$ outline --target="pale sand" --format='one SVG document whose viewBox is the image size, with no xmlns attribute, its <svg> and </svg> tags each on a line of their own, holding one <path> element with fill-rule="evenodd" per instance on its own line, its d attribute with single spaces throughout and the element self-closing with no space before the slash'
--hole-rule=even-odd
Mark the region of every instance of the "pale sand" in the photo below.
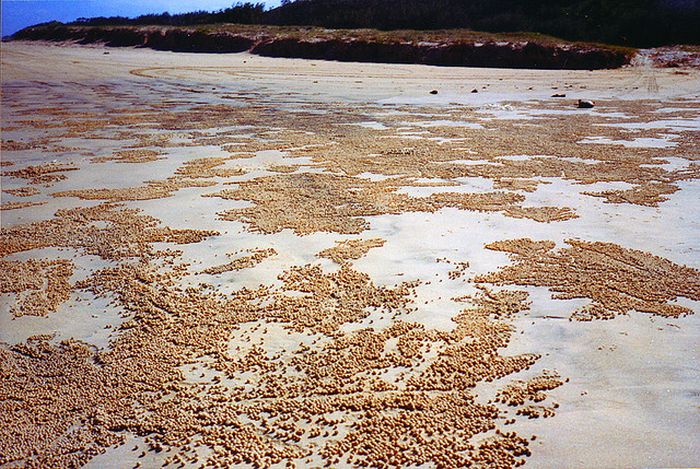
<svg viewBox="0 0 700 469">
<path fill-rule="evenodd" d="M 252 233 L 246 223 L 216 219 L 215 213 L 251 205 L 247 202 L 200 196 L 225 189 L 223 181 L 237 183 L 269 174 L 272 165 L 297 165 L 305 172 L 322 171 L 308 158 L 285 159 L 283 154 L 273 151 L 226 163 L 249 171 L 241 176 L 217 179 L 218 187 L 195 187 L 178 190 L 170 198 L 126 202 L 174 228 L 216 230 L 222 234 L 197 244 L 177 246 L 196 272 L 231 261 L 224 253 L 256 248 L 274 248 L 278 254 L 249 269 L 211 277 L 191 275 L 182 281 L 194 285 L 205 280 L 224 293 L 261 284 L 280 285 L 277 274 L 291 267 L 314 262 L 333 272 L 338 266 L 315 255 L 341 239 L 382 238 L 385 244 L 352 263 L 380 286 L 418 279 L 433 281 L 417 288 L 419 310 L 404 318 L 444 331 L 455 327 L 451 319 L 465 306 L 449 299 L 476 292 L 471 277 L 495 271 L 510 262 L 505 253 L 484 249 L 489 242 L 522 237 L 555 241 L 560 248 L 568 238 L 615 243 L 700 269 L 700 180 L 686 180 L 657 207 L 604 203 L 604 199 L 585 196 L 581 192 L 628 188 L 623 182 L 580 185 L 558 178 L 540 178 L 548 183 L 525 195 L 525 206 L 571 206 L 580 218 L 551 223 L 505 217 L 501 213 L 464 211 L 449 207 L 433 213 L 415 212 L 367 217 L 370 229 L 357 236 L 321 232 L 299 237 L 288 229 L 272 234 Z M 205 103 L 227 103 L 225 93 L 250 93 L 251 102 L 272 103 L 286 109 L 316 103 L 350 109 L 374 104 L 472 108 L 485 119 L 535 118 L 545 110 L 516 105 L 548 99 L 552 93 L 565 92 L 567 104 L 579 99 L 652 100 L 669 102 L 655 126 L 672 135 L 689 128 L 699 158 L 700 106 L 700 71 L 632 67 L 608 71 L 546 71 L 450 68 L 409 65 L 364 64 L 265 58 L 246 54 L 181 54 L 140 49 L 113 49 L 21 43 L 2 43 L 2 85 L 43 84 L 89 100 L 98 85 L 135 93 L 163 93 L 169 100 L 178 100 L 177 87 L 190 87 L 199 91 L 181 96 Z M 542 353 L 532 370 L 477 387 L 477 395 L 492 397 L 488 390 L 542 370 L 555 370 L 570 381 L 549 394 L 560 405 L 553 418 L 521 419 L 504 429 L 538 437 L 526 462 L 532 467 L 591 467 L 694 466 L 700 458 L 699 384 L 700 368 L 700 303 L 680 298 L 695 314 L 679 318 L 665 318 L 635 313 L 606 321 L 568 322 L 569 315 L 588 300 L 554 300 L 544 287 L 516 287 L 531 293 L 532 309 L 514 320 L 515 334 L 505 353 Z M 47 194 L 74 189 L 131 187 L 172 175 L 183 163 L 199 158 L 229 155 L 218 144 L 163 148 L 165 159 L 133 165 L 114 163 L 89 164 L 90 156 L 67 152 L 39 155 L 34 151 L 4 152 L 2 158 L 19 164 L 57 160 L 75 162 L 80 168 L 29 200 L 47 199 Z M 48 317 L 11 318 L 9 294 L 0 301 L 0 342 L 17 343 L 36 333 L 57 333 L 56 339 L 73 337 L 106 348 L 111 329 L 122 321 L 118 309 L 81 291 Z M 0 212 L 2 228 L 48 218 L 59 208 L 93 206 L 97 201 L 50 197 L 47 205 Z M 161 464 L 163 457 L 153 453 L 137 460 L 132 439 L 90 461 L 93 467 L 121 467 L 138 461 L 147 466 Z M 402 187 L 401 192 L 417 197 L 442 192 L 488 192 L 494 186 L 489 178 L 459 178 L 460 187 Z M 592 135 L 585 145 L 614 144 L 636 148 L 664 148 L 674 144 L 662 137 L 615 141 Z M 480 128 L 481 122 L 443 121 L 429 113 L 424 122 L 411 122 L 413 133 L 432 126 Z M 302 340 L 271 328 L 265 343 L 267 351 L 285 350 Z M 108 263 L 95 256 L 77 256 L 74 282 Z M 79 147 L 100 155 L 117 150 L 114 140 L 81 141 Z M 470 263 L 459 281 L 447 281 L 452 265 L 434 262 L 442 257 Z M 617 124 L 634 128 L 637 117 L 596 109 L 591 112 L 617 119 Z M 677 117 L 672 108 L 677 99 L 693 103 L 694 116 Z M 71 251 L 14 254 L 11 259 L 39 256 L 74 257 Z M 362 126 L 382 131 L 382 116 L 369 114 Z M 51 106 L 51 98 L 25 95 L 26 105 Z M 2 176 L 2 189 L 24 187 L 25 181 Z M 670 163 L 686 168 L 690 161 L 680 158 Z M 367 173 L 361 176 L 377 181 L 383 175 Z M 353 329 L 369 325 L 368 320 L 347 327 Z M 3 119 L 14 114 L 4 105 Z M 548 114 L 580 112 L 557 109 Z"/>
<path fill-rule="evenodd" d="M 300 92 L 321 100 L 341 99 L 346 100 L 436 103 L 458 102 L 478 104 L 513 99 L 522 92 L 526 99 L 546 98 L 555 93 L 566 93 L 575 99 L 686 97 L 698 96 L 699 70 L 683 70 L 684 75 L 679 75 L 677 69 L 653 69 L 649 67 L 631 67 L 609 71 L 556 71 L 445 67 L 412 65 L 364 63 L 348 63 L 294 59 L 276 59 L 246 54 L 200 54 L 161 52 L 143 49 L 64 46 L 29 43 L 3 43 L 3 81 L 22 80 L 57 81 L 101 79 L 122 79 L 133 76 L 186 79 L 194 83 L 222 85 L 238 84 L 245 87 L 263 88 L 269 86 L 277 92 Z M 431 89 L 439 89 L 439 95 L 427 95 Z M 483 93 L 469 93 L 475 88 Z M 47 66 L 48 56 L 52 67 Z"/>
</svg>

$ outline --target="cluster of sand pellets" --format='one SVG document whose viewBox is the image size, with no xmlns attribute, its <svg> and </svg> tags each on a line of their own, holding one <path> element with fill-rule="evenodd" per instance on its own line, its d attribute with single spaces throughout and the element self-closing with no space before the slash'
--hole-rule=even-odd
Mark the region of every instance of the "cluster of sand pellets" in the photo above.
<svg viewBox="0 0 700 469">
<path fill-rule="evenodd" d="M 409 138 L 415 135 L 403 134 L 397 130 L 411 128 L 410 115 L 404 114 L 377 117 L 378 121 L 388 127 L 383 131 L 352 126 L 323 129 L 333 144 L 322 148 L 301 148 L 289 150 L 293 156 L 311 156 L 314 161 L 349 175 L 368 173 L 436 178 L 481 177 L 493 179 L 495 188 L 532 192 L 539 184 L 548 183 L 543 178 L 562 178 L 580 184 L 593 184 L 599 182 L 622 182 L 634 185 L 641 194 L 648 193 L 648 197 L 637 197 L 617 201 L 648 205 L 664 201 L 655 195 L 662 187 L 665 193 L 679 181 L 698 178 L 697 146 L 691 131 L 678 130 L 671 148 L 633 148 L 614 143 L 604 144 L 578 144 L 591 136 L 592 128 L 612 141 L 632 142 L 639 138 L 655 138 L 665 141 L 669 134 L 660 129 L 638 130 L 612 126 L 618 122 L 604 114 L 588 115 L 542 115 L 534 119 L 486 120 L 469 110 L 456 110 L 447 116 L 455 122 L 466 121 L 479 123 L 482 128 L 451 126 L 421 126 L 420 118 L 412 128 L 420 130 L 421 139 Z M 648 122 L 659 118 L 651 102 L 643 110 L 628 102 L 608 102 L 611 109 L 618 107 Z M 660 166 L 668 162 L 664 156 L 683 158 L 689 161 L 689 169 L 667 170 Z M 444 111 L 435 110 L 435 115 L 445 119 Z M 526 155 L 526 158 L 510 159 L 510 155 Z"/>
<path fill-rule="evenodd" d="M 189 161 L 179 168 L 174 175 L 166 179 L 146 181 L 143 185 L 132 187 L 108 189 L 85 189 L 61 191 L 53 193 L 53 197 L 75 197 L 86 200 L 105 200 L 117 202 L 158 199 L 170 197 L 180 189 L 199 187 L 209 187 L 217 184 L 210 179 L 217 178 L 228 178 L 245 174 L 244 170 L 240 168 L 221 168 L 230 158 L 203 158 Z"/>
<path fill-rule="evenodd" d="M 52 162 L 43 164 L 26 166 L 20 169 L 13 170 L 4 172 L 3 175 L 12 177 L 25 179 L 31 184 L 51 185 L 58 181 L 66 179 L 66 175 L 62 174 L 67 171 L 74 171 L 80 169 L 76 166 L 66 165 Z"/>
<path fill-rule="evenodd" d="M 0 293 L 14 293 L 17 297 L 16 306 L 11 309 L 11 313 L 16 317 L 24 315 L 45 316 L 56 310 L 58 306 L 67 300 L 74 289 L 69 281 L 74 269 L 73 263 L 68 260 L 41 260 L 29 259 L 25 261 L 9 261 L 0 259 Z"/>
<path fill-rule="evenodd" d="M 496 242 L 485 246 L 490 249 L 509 253 L 515 263 L 493 273 L 479 276 L 474 281 L 502 285 L 545 286 L 557 294 L 553 297 L 561 299 L 583 298 L 591 300 L 590 304 L 572 314 L 572 318 L 579 320 L 590 320 L 594 318 L 610 319 L 618 315 L 636 311 L 668 317 L 675 317 L 693 313 L 690 308 L 670 302 L 680 297 L 700 301 L 700 272 L 639 250 L 627 249 L 612 243 L 566 240 L 570 247 L 555 250 L 555 243 L 551 241 L 536 241 L 524 238 Z"/>
<path fill-rule="evenodd" d="M 516 412 L 517 415 L 523 415 L 529 418 L 548 417 L 555 415 L 558 404 L 554 403 L 547 405 L 538 404 L 548 398 L 546 392 L 565 384 L 557 373 L 549 372 L 545 371 L 542 375 L 536 376 L 526 381 L 517 381 L 503 388 L 496 397 L 496 402 L 502 402 L 512 407 L 519 407 Z"/>
<path fill-rule="evenodd" d="M 263 288 L 220 299 L 192 289 L 183 292 L 171 278 L 143 265 L 126 265 L 103 269 L 78 286 L 98 294 L 115 295 L 129 312 L 109 350 L 99 351 L 75 342 L 54 344 L 42 339 L 2 350 L 1 367 L 16 378 L 0 383 L 2 393 L 13 398 L 4 405 L 13 425 L 3 425 L 3 463 L 21 461 L 30 466 L 83 464 L 106 447 L 123 442 L 126 432 L 147 436 L 151 452 L 164 451 L 173 459 L 212 464 L 247 463 L 262 467 L 288 460 L 300 463 L 306 458 L 319 457 L 331 464 L 343 461 L 354 465 L 413 464 L 462 465 L 484 460 L 510 467 L 528 453 L 526 439 L 509 434 L 496 434 L 480 444 L 470 443 L 471 437 L 494 430 L 502 414 L 496 406 L 477 404 L 466 387 L 454 387 L 435 394 L 433 386 L 422 387 L 411 375 L 421 376 L 424 349 L 461 340 L 487 341 L 480 324 L 464 324 L 457 336 L 398 321 L 384 331 L 365 329 L 343 334 L 338 327 L 357 318 L 345 315 L 347 306 L 359 313 L 366 306 L 380 306 L 388 313 L 407 304 L 407 289 L 377 290 L 364 275 L 350 271 L 327 275 L 315 268 L 290 272 L 281 292 Z M 300 343 L 296 350 L 271 356 L 258 347 L 230 356 L 222 351 L 239 325 L 254 321 L 275 322 L 316 335 L 322 342 L 316 346 Z M 484 357 L 483 348 L 479 354 L 477 379 L 493 379 L 529 366 L 535 357 Z M 208 356 L 215 360 L 208 368 L 224 374 L 209 381 L 185 381 L 182 369 L 206 366 Z M 396 365 L 410 369 L 399 382 L 381 377 Z M 508 341 L 508 326 L 487 326 L 488 331 Z M 469 369 L 473 356 L 452 358 L 453 366 Z M 207 461 L 198 461 L 196 448 L 211 447 Z M 296 301 L 283 301 L 296 287 L 311 295 L 288 297 Z M 328 298 L 350 298 L 334 306 L 328 305 Z M 331 308 L 336 312 L 334 325 L 326 321 Z M 474 312 L 481 321 L 489 322 L 486 312 Z M 302 312 L 309 314 L 302 325 L 298 316 Z M 236 342 L 243 343 L 251 338 L 241 334 Z M 283 315 L 270 316 L 280 310 L 288 311 Z M 60 418 L 49 417 L 59 409 Z M 271 294 L 275 303 L 267 306 Z"/>
<path fill-rule="evenodd" d="M 439 258 L 435 260 L 438 263 L 445 263 L 453 265 L 454 267 L 452 270 L 448 271 L 448 278 L 451 280 L 455 280 L 463 277 L 470 266 L 469 262 L 460 261 L 458 262 L 454 262 L 447 258 Z"/>
<path fill-rule="evenodd" d="M 215 183 L 201 179 L 195 179 L 180 177 L 172 177 L 168 179 L 148 181 L 143 185 L 134 187 L 107 189 L 82 189 L 61 191 L 51 194 L 56 197 L 75 197 L 86 200 L 106 200 L 112 202 L 117 202 L 158 199 L 170 197 L 179 190 L 184 188 L 199 187 L 207 187 L 215 185 Z"/>
<path fill-rule="evenodd" d="M 97 163 L 111 161 L 115 161 L 121 163 L 143 163 L 155 161 L 159 159 L 163 159 L 161 151 L 141 149 L 137 149 L 133 150 L 126 150 L 118 151 L 111 155 L 107 156 L 101 156 L 93 158 L 92 161 Z"/>
<path fill-rule="evenodd" d="M 370 239 L 352 239 L 337 241 L 335 246 L 324 250 L 318 253 L 318 257 L 324 257 L 332 260 L 338 264 L 343 264 L 363 257 L 368 253 L 370 249 L 381 247 L 385 244 L 385 240 L 380 238 L 374 238 Z"/>
<path fill-rule="evenodd" d="M 58 210 L 53 218 L 27 224 L 21 224 L 0 228 L 0 257 L 32 250 L 50 247 L 71 248 L 82 254 L 96 255 L 106 260 L 116 260 L 134 257 L 146 258 L 156 254 L 149 243 L 164 242 L 182 244 L 198 242 L 217 233 L 212 231 L 173 229 L 161 226 L 155 218 L 141 214 L 135 209 L 126 208 L 117 204 L 106 203 L 95 206 Z"/>
<path fill-rule="evenodd" d="M 6 189 L 2 191 L 16 197 L 30 197 L 39 194 L 40 192 L 36 187 L 28 186 L 15 189 Z"/>
<path fill-rule="evenodd" d="M 246 250 L 251 254 L 246 256 L 241 256 L 226 264 L 211 267 L 204 270 L 200 273 L 212 275 L 217 275 L 225 272 L 241 270 L 254 267 L 266 259 L 277 254 L 276 250 L 272 248 L 268 248 L 266 249 L 256 249 Z M 236 253 L 226 255 L 236 255 Z"/>
<path fill-rule="evenodd" d="M 495 189 L 518 190 L 528 192 L 534 192 L 540 184 L 548 184 L 550 182 L 531 179 L 505 178 L 494 179 L 493 184 Z"/>
<path fill-rule="evenodd" d="M 667 183 L 651 183 L 624 190 L 614 190 L 595 192 L 585 192 L 582 194 L 605 198 L 607 203 L 627 203 L 652 207 L 657 207 L 661 203 L 669 199 L 665 196 L 675 193 L 678 189 L 677 186 Z"/>
<path fill-rule="evenodd" d="M 46 201 L 12 201 L 10 202 L 4 202 L 0 203 L 0 211 L 10 210 L 14 210 L 28 208 L 30 207 L 43 205 L 47 203 Z"/>
<path fill-rule="evenodd" d="M 697 144 L 691 130 L 624 127 L 617 125 L 630 119 L 619 119 L 618 114 L 635 115 L 634 123 L 648 123 L 661 118 L 664 104 L 653 101 L 602 101 L 597 106 L 602 112 L 560 114 L 567 106 L 556 100 L 538 104 L 512 103 L 524 115 L 514 119 L 493 119 L 487 114 L 461 105 L 446 109 L 425 107 L 418 115 L 414 109 L 397 106 L 388 113 L 380 105 L 343 109 L 327 104 L 316 104 L 324 113 L 273 109 L 271 105 L 256 103 L 251 105 L 195 104 L 184 110 L 158 103 L 150 104 L 135 100 L 132 107 L 119 108 L 106 118 L 103 114 L 83 112 L 73 114 L 57 107 L 44 109 L 50 119 L 18 120 L 18 124 L 43 128 L 49 121 L 56 140 L 70 136 L 81 122 L 82 138 L 115 138 L 136 140 L 135 148 L 152 147 L 217 145 L 241 158 L 257 151 L 269 149 L 287 151 L 290 156 L 310 157 L 314 163 L 331 171 L 353 176 L 364 173 L 431 178 L 483 177 L 494 181 L 494 188 L 531 192 L 547 178 L 562 178 L 580 184 L 603 182 L 623 182 L 635 186 L 632 194 L 612 195 L 611 201 L 619 203 L 656 204 L 682 180 L 697 178 L 698 165 L 692 166 L 693 170 L 669 170 L 662 167 L 665 156 L 697 160 Z M 614 142 L 632 142 L 640 138 L 653 138 L 671 142 L 676 146 L 659 148 L 642 148 L 625 146 Z M 693 103 L 675 101 L 666 105 L 687 109 L 689 119 L 698 115 Z M 207 129 L 249 126 L 253 137 L 229 130 L 212 133 Z M 351 124 L 366 121 L 368 116 L 382 124 L 383 128 L 369 128 Z M 606 137 L 611 143 L 579 144 L 591 137 Z M 453 122 L 458 125 L 423 125 L 438 115 L 441 122 Z M 553 112 L 528 115 L 529 110 L 540 110 L 543 104 Z M 124 126 L 137 125 L 138 130 L 124 131 Z M 525 155 L 529 158 L 511 160 L 511 155 Z M 460 126 L 462 121 L 473 125 Z"/>
<path fill-rule="evenodd" d="M 155 241 L 195 242 L 214 233 L 194 233 L 184 239 L 169 239 L 167 230 L 139 213 L 111 205 L 60 213 L 47 230 L 42 246 L 64 246 L 114 259 L 137 255 L 141 260 L 99 270 L 75 287 L 115 299 L 125 308 L 125 319 L 106 351 L 77 342 L 53 343 L 46 338 L 35 338 L 23 344 L 1 348 L 3 374 L 14 378 L 0 382 L 2 394 L 12 398 L 3 405 L 3 463 L 20 462 L 28 466 L 69 466 L 82 464 L 108 447 L 125 441 L 126 433 L 146 436 L 152 452 L 166 451 L 172 460 L 195 461 L 197 448 L 212 448 L 206 462 L 213 464 L 247 463 L 262 467 L 287 460 L 299 462 L 319 457 L 331 464 L 343 461 L 352 464 L 467 464 L 484 460 L 510 467 L 528 453 L 526 438 L 499 432 L 476 444 L 471 438 L 494 430 L 503 413 L 496 406 L 477 404 L 468 390 L 478 381 L 496 379 L 531 366 L 536 356 L 502 357 L 497 352 L 508 342 L 512 327 L 491 317 L 491 308 L 477 306 L 456 318 L 457 329 L 448 333 L 397 320 L 390 328 L 342 332 L 342 327 L 375 315 L 401 314 L 409 307 L 416 285 L 405 284 L 392 288 L 374 286 L 369 277 L 344 265 L 338 272 L 326 273 L 318 266 L 295 267 L 281 275 L 282 287 L 240 291 L 226 297 L 211 294 L 206 288 L 179 288 L 177 278 L 185 272 L 174 267 L 161 273 L 162 261 L 149 245 Z M 235 332 L 244 324 L 256 322 L 268 326 L 279 324 L 301 337 L 297 347 L 271 356 L 255 342 L 266 337 Z M 30 228 L 20 225 L 3 234 L 9 242 L 6 254 L 38 248 L 21 236 Z M 110 243 L 114 253 L 70 238 L 69 233 L 82 232 Z M 186 380 L 183 372 L 190 367 L 208 369 L 215 378 L 203 381 Z M 507 308 L 525 304 L 523 296 L 493 296 Z M 253 343 L 247 352 L 226 353 L 232 334 L 238 344 Z M 439 372 L 447 368 L 471 372 L 470 380 L 456 379 L 455 373 Z M 431 349 L 442 350 L 432 365 L 424 356 Z M 398 377 L 384 376 L 398 366 L 407 369 Z M 93 220 L 109 221 L 107 228 L 93 228 Z"/>
<path fill-rule="evenodd" d="M 457 262 L 454 269 L 448 272 L 448 277 L 452 280 L 458 279 L 465 275 L 466 270 L 470 267 L 468 262 Z"/>
<path fill-rule="evenodd" d="M 453 299 L 465 304 L 448 331 L 410 320 L 420 309 L 418 286 L 431 286 L 413 272 L 399 285 L 377 285 L 370 275 L 354 268 L 352 262 L 384 246 L 385 239 L 371 236 L 371 216 L 456 209 L 562 224 L 578 215 L 566 206 L 530 206 L 526 198 L 556 178 L 578 184 L 627 183 L 631 189 L 584 193 L 616 203 L 656 206 L 679 189 L 677 182 L 698 177 L 697 142 L 688 130 L 622 129 L 613 113 L 634 115 L 638 122 L 658 120 L 659 102 L 599 101 L 597 113 L 540 115 L 504 120 L 464 106 L 414 107 L 291 102 L 293 110 L 261 95 L 225 93 L 231 104 L 201 104 L 201 92 L 173 88 L 166 102 L 160 89 L 144 87 L 139 92 L 110 85 L 82 88 L 80 96 L 41 83 L 24 89 L 9 84 L 9 125 L 3 128 L 36 134 L 39 138 L 3 141 L 3 178 L 23 179 L 32 185 L 50 185 L 79 174 L 82 166 L 127 163 L 158 165 L 168 159 L 168 149 L 219 146 L 217 156 L 193 157 L 169 174 L 136 186 L 86 189 L 63 188 L 51 196 L 78 198 L 60 202 L 108 201 L 58 210 L 52 218 L 1 227 L 0 236 L 0 292 L 11 298 L 11 315 L 56 315 L 74 292 L 101 297 L 119 306 L 121 316 L 105 348 L 39 334 L 22 343 L 0 345 L 0 409 L 0 463 L 37 467 L 76 467 L 138 436 L 146 444 L 131 446 L 136 467 L 149 456 L 170 465 L 357 466 L 513 467 L 525 463 L 533 436 L 503 430 L 520 418 L 551 417 L 558 407 L 547 395 L 566 381 L 554 373 L 531 376 L 540 358 L 537 351 L 511 356 L 504 351 L 516 331 L 513 321 L 530 308 L 527 291 L 491 288 L 493 284 L 549 287 L 560 298 L 588 298 L 592 303 L 572 316 L 578 319 L 608 318 L 638 310 L 671 317 L 692 312 L 671 302 L 678 297 L 700 300 L 699 272 L 651 255 L 612 244 L 575 241 L 558 250 L 551 241 L 509 240 L 487 246 L 510 254 L 513 263 L 496 272 L 468 279 L 469 261 L 452 261 L 447 280 L 475 286 L 478 293 Z M 259 247 L 226 263 L 195 273 L 181 252 L 153 247 L 155 243 L 198 244 L 220 233 L 193 229 L 172 229 L 128 203 L 169 197 L 192 186 L 236 205 L 217 216 L 245 223 L 244 229 L 270 234 L 289 229 L 299 236 L 320 232 L 369 235 L 363 239 L 345 239 L 315 254 L 339 264 L 327 272 L 320 262 L 290 267 L 279 273 L 278 282 L 222 293 L 202 275 L 194 287 L 184 280 L 197 273 L 217 274 L 255 268 L 278 251 Z M 76 263 L 41 256 L 45 248 L 59 248 L 80 255 L 99 256 L 105 263 L 77 282 L 71 279 Z M 670 138 L 675 147 L 654 149 L 578 142 L 599 135 L 618 142 L 644 138 Z M 253 169 L 242 164 L 266 149 L 283 152 L 278 160 Z M 493 189 L 456 192 L 469 177 L 488 179 Z M 31 187 L 3 190 L 13 198 L 40 195 Z M 40 150 L 47 161 L 24 165 L 22 154 Z M 687 160 L 687 167 L 673 170 L 662 167 L 671 156 Z M 34 92 L 50 98 L 57 106 L 37 107 Z M 112 141 L 115 149 L 95 151 L 91 141 Z M 496 384 L 491 396 L 476 389 L 487 381 Z M 471 125 L 424 125 L 433 119 Z M 525 103 L 512 103 L 523 115 L 534 108 Z M 407 194 L 418 188 L 435 190 L 422 197 Z M 73 151 L 61 145 L 67 139 L 82 148 Z M 560 102 L 544 102 L 547 109 L 562 110 Z M 290 158 L 305 158 L 313 173 Z M 358 125 L 369 120 L 384 124 L 375 128 Z M 109 103 L 109 109 L 95 109 L 92 102 Z M 688 105 L 687 118 L 697 117 L 697 110 Z"/>
<path fill-rule="evenodd" d="M 346 234 L 359 234 L 370 226 L 364 217 L 409 212 L 434 212 L 445 207 L 452 207 L 464 210 L 500 212 L 516 218 L 529 218 L 543 222 L 564 220 L 577 217 L 570 209 L 557 207 L 525 207 L 519 204 L 525 199 L 521 195 L 510 192 L 469 193 L 442 192 L 426 197 L 413 197 L 397 191 L 400 187 L 411 184 L 404 179 L 377 181 L 320 173 L 297 173 L 288 175 L 265 176 L 237 183 L 237 189 L 227 189 L 209 195 L 231 200 L 252 201 L 253 206 L 228 211 L 221 214 L 222 219 L 243 221 L 251 225 L 252 229 L 265 233 L 275 233 L 287 228 L 300 235 L 322 231 Z"/>
<path fill-rule="evenodd" d="M 554 389 L 564 384 L 556 373 L 545 373 L 542 375 L 534 377 L 527 381 L 519 381 L 511 384 L 502 389 L 499 393 L 496 400 L 507 404 L 510 406 L 517 406 L 524 405 L 527 401 L 538 402 L 544 401 L 547 397 L 545 391 Z"/>
</svg>

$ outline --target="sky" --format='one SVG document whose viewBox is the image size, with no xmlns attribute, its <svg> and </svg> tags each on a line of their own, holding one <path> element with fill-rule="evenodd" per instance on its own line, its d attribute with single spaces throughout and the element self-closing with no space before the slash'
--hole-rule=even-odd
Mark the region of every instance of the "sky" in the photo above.
<svg viewBox="0 0 700 469">
<path fill-rule="evenodd" d="M 213 11 L 231 6 L 237 0 L 0 0 L 1 10 L 2 36 L 9 35 L 27 26 L 38 23 L 55 20 L 63 22 L 71 21 L 81 17 L 108 16 L 137 16 L 142 14 L 167 12 L 176 13 L 198 10 L 206 10 Z M 254 3 L 259 2 L 264 3 L 269 7 L 279 6 L 279 0 L 248 0 Z"/>
</svg>

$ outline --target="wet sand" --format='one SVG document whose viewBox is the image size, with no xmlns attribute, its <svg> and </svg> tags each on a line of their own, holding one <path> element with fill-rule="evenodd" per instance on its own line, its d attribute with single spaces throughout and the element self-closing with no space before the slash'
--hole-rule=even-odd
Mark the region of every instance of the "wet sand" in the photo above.
<svg viewBox="0 0 700 469">
<path fill-rule="evenodd" d="M 700 184 L 700 71 L 689 69 L 656 69 L 640 58 L 635 66 L 611 71 L 540 71 L 342 63 L 257 57 L 247 54 L 194 54 L 13 42 L 2 46 L 2 226 L 0 327 L 0 464 L 108 467 L 217 464 L 259 466 L 457 466 L 608 467 L 697 465 L 700 283 Z M 578 98 L 597 101 L 592 110 L 575 109 Z"/>
</svg>

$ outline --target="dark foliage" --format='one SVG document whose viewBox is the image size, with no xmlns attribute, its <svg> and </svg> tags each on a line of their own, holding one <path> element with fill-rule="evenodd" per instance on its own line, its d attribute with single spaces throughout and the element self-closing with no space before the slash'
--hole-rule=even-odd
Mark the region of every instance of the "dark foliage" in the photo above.
<svg viewBox="0 0 700 469">
<path fill-rule="evenodd" d="M 145 25 L 157 25 L 180 26 L 221 23 L 254 24 L 260 24 L 264 23 L 265 8 L 263 3 L 253 3 L 248 2 L 235 4 L 231 7 L 213 12 L 202 11 L 204 10 L 172 15 L 168 13 L 143 15 L 133 18 L 115 16 L 111 17 L 80 18 L 71 24 L 89 26 Z"/>
<path fill-rule="evenodd" d="M 298 0 L 265 13 L 265 21 L 272 24 L 295 25 L 306 24 L 337 28 L 418 29 L 435 29 L 464 28 L 482 31 L 499 32 L 527 31 L 544 33 L 571 40 L 582 40 L 645 47 L 679 43 L 700 44 L 700 0 L 432 0 Z"/>
<path fill-rule="evenodd" d="M 80 19 L 73 24 L 91 26 L 142 25 L 163 25 L 176 26 L 223 23 L 293 25 L 310 25 L 334 28 L 415 29 L 419 30 L 465 28 L 479 31 L 500 32 L 524 31 L 544 33 L 570 40 L 599 42 L 639 47 L 647 47 L 675 44 L 700 44 L 700 0 L 431 0 L 285 0 L 280 7 L 267 11 L 261 3 L 238 3 L 229 8 L 213 12 L 198 11 L 190 13 L 171 15 L 167 13 L 129 18 L 119 17 Z"/>
</svg>

